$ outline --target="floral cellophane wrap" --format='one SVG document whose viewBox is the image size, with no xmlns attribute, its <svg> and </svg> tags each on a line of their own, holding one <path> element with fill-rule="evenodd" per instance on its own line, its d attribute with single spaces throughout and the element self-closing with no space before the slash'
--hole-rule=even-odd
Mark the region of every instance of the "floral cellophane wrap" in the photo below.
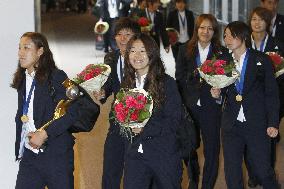
<svg viewBox="0 0 284 189">
<path fill-rule="evenodd" d="M 100 91 L 101 89 L 101 88 L 107 80 L 111 72 L 111 69 L 109 65 L 105 64 L 96 64 L 93 66 L 99 66 L 107 68 L 103 71 L 103 72 L 96 76 L 81 83 L 79 83 L 79 87 L 80 86 L 85 89 L 88 93 L 91 93 L 95 91 Z"/>
<path fill-rule="evenodd" d="M 205 74 L 198 68 L 199 73 L 201 77 L 202 78 L 210 85 L 213 87 L 218 88 L 223 88 L 228 86 L 234 83 L 239 77 L 240 76 L 239 73 L 235 70 L 232 71 L 232 75 L 233 76 L 229 77 L 225 75 L 209 75 Z"/>
<path fill-rule="evenodd" d="M 153 108 L 153 102 L 152 98 L 149 94 L 148 92 L 143 89 L 133 88 L 135 89 L 129 89 L 128 91 L 131 93 L 142 94 L 145 98 L 149 99 L 145 102 L 145 106 L 147 105 L 147 102 L 150 102 L 148 107 L 149 108 L 145 107 L 146 109 L 145 110 L 150 113 L 149 114 L 148 118 L 147 118 L 141 122 L 135 121 L 131 121 L 129 117 L 129 120 L 125 120 L 125 122 L 120 122 L 117 118 L 117 122 L 124 128 L 141 128 L 145 126 L 149 120 L 152 114 Z M 117 98 L 114 103 L 114 106 L 121 102 Z M 125 103 L 125 107 L 127 107 L 127 103 Z M 135 109 L 134 106 L 133 109 Z M 126 93 L 128 93 L 127 91 Z"/>
<path fill-rule="evenodd" d="M 283 74 L 284 72 L 284 58 L 277 53 L 275 52 L 266 52 L 267 56 L 268 54 L 271 59 L 273 63 L 273 65 L 275 72 L 275 76 L 276 78 Z"/>
</svg>

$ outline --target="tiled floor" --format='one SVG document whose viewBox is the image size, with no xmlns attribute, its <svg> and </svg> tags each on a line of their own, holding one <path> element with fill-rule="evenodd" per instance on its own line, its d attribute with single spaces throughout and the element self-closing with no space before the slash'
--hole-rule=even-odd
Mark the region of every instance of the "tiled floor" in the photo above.
<svg viewBox="0 0 284 189">
<path fill-rule="evenodd" d="M 42 14 L 42 32 L 47 36 L 57 64 L 60 68 L 67 72 L 68 76 L 72 78 L 78 73 L 87 65 L 93 63 L 99 63 L 103 61 L 104 52 L 100 51 L 96 51 L 94 42 L 95 38 L 93 31 L 96 19 L 89 14 L 85 14 L 65 13 L 67 14 L 52 12 L 54 13 Z M 75 157 L 75 189 L 100 189 L 102 166 L 103 147 L 108 126 L 108 113 L 110 109 L 111 98 L 107 102 L 102 108 L 101 114 L 92 132 L 86 133 L 76 134 Z M 282 139 L 278 147 L 278 159 L 276 169 L 279 181 L 284 187 L 284 142 Z M 166 66 L 168 73 L 173 76 L 175 70 L 175 66 L 171 51 L 168 55 L 162 49 L 161 54 Z M 224 178 L 223 163 L 222 153 L 220 156 L 220 167 L 219 174 L 215 188 L 218 189 L 226 189 Z M 204 160 L 202 156 L 202 147 L 199 149 L 200 165 L 202 165 Z M 184 174 L 183 189 L 186 189 L 187 183 L 186 175 Z M 281 130 L 283 137 L 284 135 L 283 127 Z"/>
</svg>

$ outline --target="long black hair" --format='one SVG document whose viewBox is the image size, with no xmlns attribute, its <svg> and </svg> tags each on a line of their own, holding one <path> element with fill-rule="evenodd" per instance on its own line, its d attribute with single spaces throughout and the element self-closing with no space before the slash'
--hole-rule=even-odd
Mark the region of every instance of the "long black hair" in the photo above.
<svg viewBox="0 0 284 189">
<path fill-rule="evenodd" d="M 163 102 L 165 98 L 164 86 L 165 78 L 165 69 L 164 64 L 160 56 L 160 49 L 156 43 L 151 37 L 146 34 L 137 34 L 132 37 L 129 41 L 127 45 L 125 57 L 124 77 L 122 83 L 122 87 L 127 88 L 135 88 L 136 83 L 135 76 L 135 69 L 131 65 L 129 59 L 129 54 L 134 42 L 138 40 L 141 40 L 146 50 L 149 61 L 149 69 L 146 78 L 145 82 L 144 89 L 149 92 L 153 99 L 155 108 L 159 108 Z"/>
<path fill-rule="evenodd" d="M 39 33 L 35 32 L 25 32 L 21 37 L 21 38 L 25 37 L 30 38 L 37 48 L 37 49 L 42 48 L 43 48 L 43 53 L 40 57 L 35 67 L 35 78 L 38 82 L 42 82 L 46 80 L 51 72 L 53 71 L 51 70 L 57 69 L 57 68 L 54 61 L 52 52 L 50 50 L 47 40 L 45 36 Z M 11 85 L 12 88 L 19 89 L 24 78 L 25 74 L 25 68 L 20 67 L 20 63 L 18 63 L 18 66 L 16 71 L 14 74 L 13 81 Z"/>
</svg>

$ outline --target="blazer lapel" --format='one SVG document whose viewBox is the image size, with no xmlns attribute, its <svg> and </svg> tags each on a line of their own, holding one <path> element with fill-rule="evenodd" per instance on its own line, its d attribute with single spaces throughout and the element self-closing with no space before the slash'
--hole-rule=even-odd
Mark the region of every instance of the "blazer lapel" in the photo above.
<svg viewBox="0 0 284 189">
<path fill-rule="evenodd" d="M 38 128 L 42 126 L 41 124 L 42 124 L 41 122 L 45 107 L 45 102 L 47 98 L 45 97 L 49 97 L 48 94 L 44 94 L 44 93 L 47 88 L 47 83 L 46 81 L 42 84 L 36 82 L 34 94 L 33 109 L 34 107 L 33 111 L 34 121 L 36 128 Z"/>
<path fill-rule="evenodd" d="M 256 60 L 257 60 L 255 56 L 251 53 L 250 54 L 250 50 L 248 50 L 249 55 L 248 60 L 247 66 L 246 69 L 244 84 L 243 94 L 246 94 L 253 83 L 255 79 L 256 75 Z"/>
</svg>

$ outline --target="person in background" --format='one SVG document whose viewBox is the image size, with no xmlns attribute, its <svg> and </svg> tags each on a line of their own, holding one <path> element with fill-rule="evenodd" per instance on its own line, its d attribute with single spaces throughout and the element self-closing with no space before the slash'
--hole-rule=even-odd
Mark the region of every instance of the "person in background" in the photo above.
<svg viewBox="0 0 284 189">
<path fill-rule="evenodd" d="M 56 66 L 46 38 L 42 34 L 34 32 L 28 32 L 23 34 L 20 40 L 18 53 L 19 61 L 18 67 L 15 73 L 11 87 L 17 89 L 18 95 L 18 108 L 15 119 L 16 125 L 16 135 L 15 150 L 16 160 L 19 160 L 19 169 L 16 182 L 16 189 L 42 189 L 46 187 L 51 188 L 74 189 L 74 180 L 73 176 L 74 166 L 74 151 L 73 153 L 74 138 L 70 130 L 75 123 L 81 119 L 88 119 L 95 114 L 95 121 L 99 113 L 99 107 L 96 105 L 90 109 L 85 109 L 90 114 L 86 117 L 80 117 L 79 113 L 81 97 L 71 103 L 67 109 L 65 115 L 54 121 L 45 129 L 38 131 L 38 129 L 54 118 L 55 109 L 60 100 L 67 100 L 66 94 L 66 90 L 62 83 L 68 78 L 64 71 L 58 69 Z"/>
<path fill-rule="evenodd" d="M 171 46 L 173 55 L 175 60 L 176 61 L 177 61 L 178 51 L 180 46 L 184 44 L 189 40 L 191 39 L 193 33 L 194 27 L 194 19 L 193 12 L 189 10 L 186 9 L 186 4 L 185 0 L 177 0 L 175 1 L 176 9 L 170 12 L 168 16 L 167 23 L 167 28 L 172 28 L 176 29 L 179 33 L 179 37 L 178 41 L 175 45 Z"/>
<path fill-rule="evenodd" d="M 240 78 L 234 83 L 227 87 L 225 95 L 225 101 L 223 106 L 222 121 L 222 137 L 225 173 L 226 184 L 229 189 L 244 189 L 242 169 L 243 158 L 245 152 L 254 173 L 264 189 L 278 189 L 274 171 L 271 165 L 270 156 L 271 138 L 275 138 L 278 134 L 279 120 L 279 105 L 278 86 L 274 74 L 271 60 L 268 56 L 260 52 L 249 48 L 251 40 L 251 34 L 249 26 L 244 23 L 239 21 L 229 23 L 225 28 L 224 33 L 224 41 L 226 45 L 232 52 L 227 58 L 227 61 L 234 61 L 236 68 L 240 74 Z"/>
<path fill-rule="evenodd" d="M 109 29 L 104 35 L 104 40 L 105 50 L 104 50 L 106 53 L 109 52 L 109 46 L 113 51 L 117 50 L 117 45 L 114 36 L 114 29 L 115 31 L 114 25 L 117 19 L 118 21 L 119 17 L 127 17 L 129 9 L 127 8 L 129 7 L 132 0 L 99 0 L 98 4 L 100 9 L 100 13 L 101 19 L 109 24 Z"/>
<path fill-rule="evenodd" d="M 266 8 L 272 12 L 273 17 L 271 23 L 270 31 L 272 36 L 278 39 L 283 43 L 284 43 L 284 34 L 283 36 L 284 30 L 284 16 L 278 13 L 277 14 L 278 3 L 279 5 L 279 0 L 261 0 L 261 6 L 265 8 Z"/>
<path fill-rule="evenodd" d="M 153 181 L 157 189 L 181 189 L 182 165 L 180 154 L 177 143 L 176 133 L 178 128 L 181 123 L 182 108 L 181 99 L 174 79 L 165 73 L 165 68 L 160 57 L 160 50 L 154 40 L 148 34 L 137 34 L 132 37 L 127 46 L 125 58 L 125 75 L 121 85 L 124 88 L 136 88 L 145 89 L 152 96 L 153 102 L 153 113 L 144 128 L 136 128 L 132 129 L 136 136 L 135 136 L 127 149 L 126 154 L 124 180 L 124 189 L 149 189 Z"/>
<path fill-rule="evenodd" d="M 203 170 L 202 189 L 213 189 L 217 178 L 219 164 L 220 142 L 220 130 L 221 108 L 221 101 L 216 96 L 216 94 L 220 93 L 220 89 L 212 88 L 211 86 L 201 79 L 197 69 L 205 60 L 220 56 L 221 55 L 226 52 L 225 48 L 220 45 L 218 23 L 215 17 L 210 14 L 201 14 L 196 19 L 193 35 L 190 41 L 180 47 L 180 48 L 176 64 L 176 73 L 175 75 L 179 90 L 181 94 L 184 104 L 192 117 L 197 128 L 197 137 L 200 144 L 200 129 L 204 148 L 203 152 L 205 160 Z M 190 188 L 198 188 L 199 176 L 199 169 L 197 153 L 192 152 L 190 159 L 193 164 L 187 165 L 189 169 L 193 169 L 193 178 L 190 178 Z"/>
<path fill-rule="evenodd" d="M 107 98 L 114 92 L 114 96 L 120 89 L 121 82 L 124 76 L 124 72 L 125 62 L 124 64 L 126 46 L 130 38 L 135 34 L 140 33 L 140 27 L 136 22 L 129 18 L 123 17 L 118 20 L 115 24 L 115 39 L 118 46 L 118 50 L 109 53 L 105 55 L 104 59 L 104 63 L 109 65 L 111 68 L 111 72 L 109 78 L 104 86 L 100 92 L 95 92 L 94 95 L 96 99 L 104 103 Z M 104 154 L 102 182 L 102 189 L 119 189 L 121 180 L 123 173 L 124 163 L 125 149 L 125 145 L 127 142 L 120 134 L 119 125 L 110 119 L 110 125 L 104 146 Z M 110 118 L 112 115 L 110 112 Z"/>
<path fill-rule="evenodd" d="M 284 45 L 277 39 L 271 36 L 270 32 L 270 28 L 272 16 L 271 11 L 265 8 L 261 7 L 256 7 L 251 13 L 249 20 L 249 24 L 252 31 L 251 38 L 251 48 L 265 53 L 268 52 L 275 52 L 282 56 L 284 55 Z M 248 186 L 252 188 L 256 187 L 259 183 L 251 168 L 249 161 L 247 160 L 245 155 L 246 164 L 248 171 L 249 175 Z M 274 169 L 276 158 L 276 144 L 279 140 L 279 136 L 271 139 L 271 165 Z M 283 86 L 283 82 L 284 82 L 280 75 L 277 79 L 279 87 Z M 280 89 L 279 92 L 279 96 L 281 104 L 283 104 L 283 100 L 284 96 Z M 283 115 L 283 112 L 281 117 L 280 114 L 280 119 Z M 283 107 L 282 105 L 280 112 Z M 284 88 L 282 87 L 283 91 Z"/>
<path fill-rule="evenodd" d="M 145 9 L 147 5 L 146 0 L 137 0 L 137 6 L 131 9 L 130 12 L 130 17 L 136 19 L 134 18 L 139 17 L 139 15 L 141 15 Z"/>
<path fill-rule="evenodd" d="M 147 8 L 139 15 L 137 16 L 141 17 L 145 17 L 150 21 L 153 26 L 150 32 L 149 33 L 151 37 L 155 40 L 159 48 L 160 46 L 160 39 L 161 37 L 162 41 L 165 51 L 168 53 L 170 49 L 170 45 L 168 37 L 165 26 L 165 23 L 164 23 L 162 14 L 158 11 L 157 11 L 160 5 L 160 0 L 146 0 L 147 4 Z"/>
</svg>

